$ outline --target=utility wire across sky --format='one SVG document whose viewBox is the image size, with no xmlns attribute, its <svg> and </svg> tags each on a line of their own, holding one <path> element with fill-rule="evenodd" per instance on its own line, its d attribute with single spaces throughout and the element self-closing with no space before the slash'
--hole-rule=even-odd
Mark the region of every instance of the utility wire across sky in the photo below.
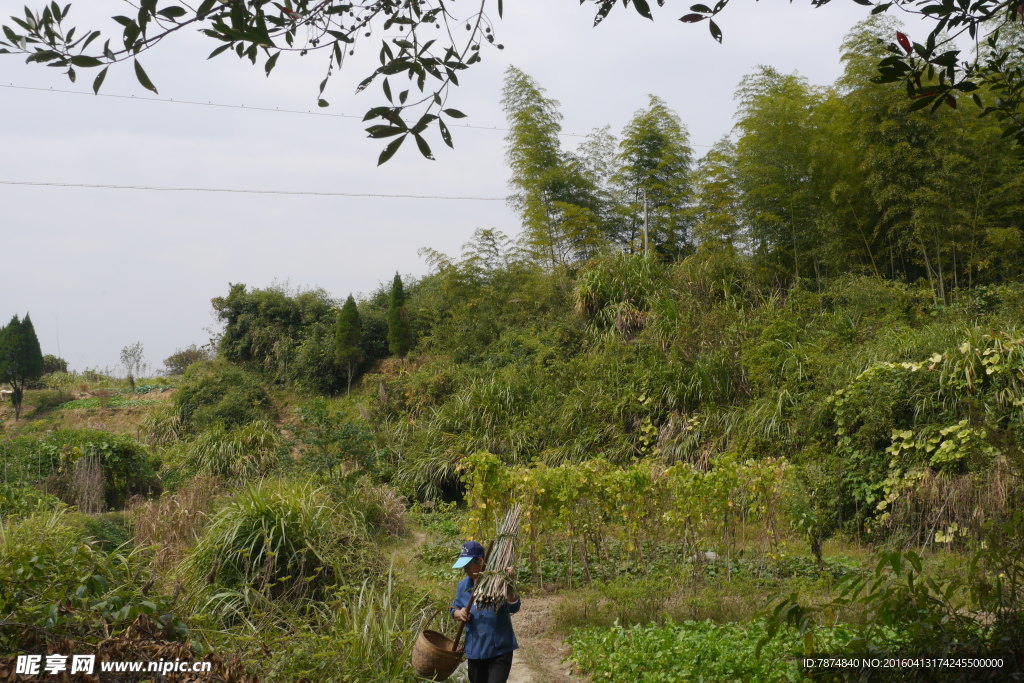
<svg viewBox="0 0 1024 683">
<path fill-rule="evenodd" d="M 248 194 L 338 197 L 407 199 L 451 200 L 466 201 L 506 201 L 507 197 L 451 196 L 390 193 L 370 193 L 260 189 L 157 186 L 111 184 L 73 183 L 38 181 L 0 180 L 0 185 L 121 190 L 169 192 L 198 192 Z"/>
<path fill-rule="evenodd" d="M 0 84 L 1 88 L 49 93 L 79 95 L 170 104 L 174 104 L 236 109 L 267 112 L 363 120 L 362 116 L 343 113 L 288 109 L 241 105 L 157 97 L 103 93 L 95 94 L 90 91 L 83 91 L 66 89 L 26 86 L 10 83 Z M 508 127 L 474 125 L 470 124 L 448 123 L 448 127 L 458 127 L 467 129 L 508 132 Z M 559 135 L 564 137 L 585 138 L 586 135 L 568 132 L 560 132 Z M 692 146 L 710 148 L 710 144 L 690 143 Z"/>
</svg>

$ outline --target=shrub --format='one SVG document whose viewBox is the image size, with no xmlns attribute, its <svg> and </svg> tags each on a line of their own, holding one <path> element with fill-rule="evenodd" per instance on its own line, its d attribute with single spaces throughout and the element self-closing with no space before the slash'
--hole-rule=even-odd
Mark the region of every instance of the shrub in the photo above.
<svg viewBox="0 0 1024 683">
<path fill-rule="evenodd" d="M 197 431 L 219 424 L 230 426 L 276 417 L 273 401 L 254 376 L 241 368 L 222 361 L 196 363 L 187 369 L 184 380 L 175 397 L 175 402 L 183 426 L 187 429 Z"/>
<path fill-rule="evenodd" d="M 665 280 L 663 269 L 656 260 L 643 255 L 616 254 L 591 263 L 578 277 L 574 297 L 577 312 L 602 326 L 615 326 L 621 331 L 642 326 L 643 314 L 649 307 L 649 300 L 658 290 Z M 640 325 L 626 324 L 636 317 Z"/>
<path fill-rule="evenodd" d="M 43 492 L 32 486 L 18 484 L 0 483 L 0 523 L 16 517 L 23 517 L 57 509 L 62 507 L 62 503 L 55 497 Z"/>
<path fill-rule="evenodd" d="M 138 578 L 148 576 L 148 563 L 143 551 L 121 548 L 108 553 L 90 539 L 86 518 L 57 510 L 29 517 L 12 524 L 0 525 L 0 612 L 6 621 L 42 628 L 54 635 L 97 641 L 109 636 L 110 631 L 126 627 L 142 613 L 158 619 L 167 629 L 167 636 L 179 639 L 185 636 L 185 626 L 172 616 L 171 601 L 164 597 L 146 594 Z M 7 652 L 19 651 L 31 645 L 37 633 L 31 629 L 0 629 L 0 650 Z"/>
<path fill-rule="evenodd" d="M 258 604 L 267 606 L 269 600 L 291 600 L 323 598 L 329 588 L 345 577 L 361 573 L 370 561 L 365 533 L 349 511 L 338 508 L 323 488 L 288 480 L 264 480 L 249 487 L 216 513 L 181 568 L 195 599 L 207 595 L 206 608 L 229 620 Z"/>
<path fill-rule="evenodd" d="M 41 451 L 55 456 L 56 466 L 45 484 L 47 489 L 69 504 L 78 504 L 78 494 L 82 493 L 84 468 L 78 464 L 84 458 L 97 460 L 103 475 L 103 502 L 108 509 L 121 509 L 131 495 L 148 495 L 159 492 L 160 484 L 155 474 L 152 461 L 143 446 L 128 436 L 87 429 L 83 430 L 58 430 L 38 445 Z"/>
<path fill-rule="evenodd" d="M 177 350 L 163 361 L 166 372 L 170 375 L 182 375 L 192 365 L 198 362 L 212 360 L 212 353 L 207 349 L 193 344 L 186 348 Z"/>
</svg>

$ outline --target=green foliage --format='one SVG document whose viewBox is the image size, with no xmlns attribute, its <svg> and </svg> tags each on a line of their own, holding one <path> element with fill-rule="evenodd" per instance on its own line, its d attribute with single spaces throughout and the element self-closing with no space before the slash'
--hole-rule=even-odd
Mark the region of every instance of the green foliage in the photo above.
<svg viewBox="0 0 1024 683">
<path fill-rule="evenodd" d="M 678 258 L 692 247 L 690 231 L 691 215 L 689 208 L 692 194 L 690 167 L 692 154 L 686 129 L 679 117 L 661 98 L 651 95 L 647 107 L 636 112 L 623 131 L 618 158 L 620 165 L 612 179 L 630 203 L 616 208 L 622 215 L 621 223 L 626 232 L 612 239 L 631 253 L 643 251 L 649 244 L 650 249 L 668 259 Z M 648 233 L 646 238 L 641 234 L 645 225 Z"/>
<path fill-rule="evenodd" d="M 84 458 L 96 458 L 101 466 L 104 482 L 104 502 L 107 508 L 114 510 L 122 509 L 129 498 L 134 495 L 149 495 L 160 492 L 161 485 L 155 474 L 153 461 L 144 446 L 128 436 L 95 430 L 57 430 L 34 446 L 52 465 L 52 471 L 45 485 L 58 496 L 70 504 L 76 503 L 76 465 Z"/>
<path fill-rule="evenodd" d="M 124 546 L 105 551 L 92 541 L 85 518 L 68 514 L 58 509 L 0 525 L 0 612 L 6 621 L 42 628 L 53 634 L 95 643 L 132 623 L 139 614 L 147 614 L 164 628 L 164 637 L 181 641 L 188 634 L 185 625 L 174 616 L 173 600 L 160 595 L 147 594 L 143 585 L 148 575 L 148 559 L 142 549 L 131 550 Z M 22 651 L 35 636 L 30 628 L 0 628 L 0 647 L 9 652 Z"/>
<path fill-rule="evenodd" d="M 618 254 L 591 262 L 578 276 L 574 294 L 575 308 L 579 313 L 603 328 L 614 327 L 623 333 L 634 334 L 644 326 L 646 314 L 664 276 L 663 270 L 655 260 L 643 255 Z"/>
<path fill-rule="evenodd" d="M 425 598 L 408 588 L 390 571 L 385 579 L 368 579 L 356 584 L 337 588 L 324 602 L 310 603 L 311 614 L 303 618 L 292 616 L 274 619 L 273 625 L 260 630 L 257 637 L 237 638 L 226 641 L 231 650 L 245 652 L 245 660 L 252 663 L 259 675 L 266 680 L 327 680 L 349 682 L 384 680 L 404 683 L 419 680 L 409 664 L 413 644 L 424 626 L 427 615 Z M 288 652 L 287 656 L 278 656 L 279 652 Z"/>
<path fill-rule="evenodd" d="M 216 513 L 182 566 L 183 574 L 194 592 L 203 601 L 195 607 L 231 622 L 252 609 L 269 607 L 271 600 L 288 601 L 325 598 L 330 587 L 347 577 L 357 576 L 374 563 L 366 544 L 366 533 L 355 520 L 351 512 L 336 505 L 324 489 L 310 484 L 284 480 L 263 480 L 242 491 Z"/>
<path fill-rule="evenodd" d="M 596 189 L 579 160 L 562 152 L 558 135 L 561 129 L 561 114 L 558 110 L 558 102 L 545 96 L 544 91 L 532 78 L 514 67 L 507 67 L 501 101 L 509 124 L 506 158 L 512 175 L 511 184 L 514 190 L 511 200 L 513 208 L 520 214 L 525 231 L 524 240 L 534 259 L 552 269 L 587 257 L 599 251 L 604 240 Z"/>
<path fill-rule="evenodd" d="M 30 516 L 44 513 L 61 508 L 62 504 L 60 500 L 32 486 L 9 483 L 0 483 L 0 522 L 8 522 L 13 518 Z"/>
<path fill-rule="evenodd" d="M 392 283 L 388 304 L 387 320 L 388 330 L 388 348 L 391 354 L 402 357 L 406 355 L 412 346 L 412 334 L 406 302 L 406 297 L 400 276 L 396 273 Z"/>
<path fill-rule="evenodd" d="M 17 315 L 13 316 L 8 325 L 0 329 L 0 382 L 9 383 L 13 392 L 11 397 L 15 410 L 15 420 L 19 419 L 25 390 L 28 383 L 41 377 L 43 373 L 43 357 L 30 315 L 26 314 L 23 320 L 19 320 Z"/>
<path fill-rule="evenodd" d="M 284 383 L 295 382 L 317 391 L 331 391 L 339 388 L 341 375 L 335 361 L 334 346 L 334 331 L 337 303 L 323 290 L 291 291 L 279 286 L 249 291 L 244 284 L 232 284 L 227 297 L 215 297 L 211 302 L 218 319 L 226 325 L 218 343 L 218 351 L 224 359 L 247 366 L 264 374 L 276 382 Z"/>
<path fill-rule="evenodd" d="M 68 365 L 66 360 L 57 356 L 49 354 L 43 355 L 43 374 L 59 373 L 68 373 Z"/>
<path fill-rule="evenodd" d="M 99 396 L 92 396 L 92 397 L 63 401 L 59 405 L 62 410 L 88 409 L 101 407 L 108 408 L 136 407 L 150 404 L 150 402 L 143 400 L 135 400 L 118 396 L 103 397 Z"/>
<path fill-rule="evenodd" d="M 87 516 L 83 519 L 83 527 L 87 535 L 93 539 L 96 546 L 108 552 L 127 546 L 132 540 L 132 532 L 125 514 L 121 512 L 114 512 Z"/>
<path fill-rule="evenodd" d="M 874 573 L 849 575 L 839 582 L 836 594 L 831 600 L 815 605 L 803 605 L 795 594 L 776 602 L 758 647 L 771 644 L 790 627 L 804 635 L 806 651 L 828 652 L 827 641 L 836 651 L 909 656 L 958 657 L 996 657 L 1005 659 L 999 672 L 988 672 L 1003 677 L 1020 673 L 1021 631 L 1019 582 L 1022 567 L 1020 558 L 986 551 L 975 555 L 967 571 L 958 576 L 943 577 L 924 570 L 922 558 L 914 552 L 881 552 Z M 837 609 L 859 614 L 844 640 L 836 641 L 827 626 Z"/>
<path fill-rule="evenodd" d="M 274 417 L 276 412 L 273 402 L 256 377 L 238 366 L 221 361 L 198 362 L 187 370 L 184 379 L 175 396 L 175 401 L 183 427 L 188 430 L 199 431 L 219 424 L 229 427 Z"/>
<path fill-rule="evenodd" d="M 512 505 L 521 505 L 524 512 L 522 530 L 531 537 L 528 546 L 533 577 L 539 577 L 537 562 L 545 547 L 541 540 L 554 533 L 565 536 L 570 546 L 567 558 L 571 574 L 573 557 L 571 546 L 575 544 L 588 581 L 592 580 L 588 557 L 606 550 L 607 538 L 623 538 L 628 553 L 652 558 L 659 542 L 674 542 L 685 559 L 714 540 L 728 557 L 734 553 L 737 529 L 747 523 L 762 524 L 769 529 L 776 529 L 776 510 L 786 462 L 771 459 L 741 461 L 729 453 L 718 458 L 704 471 L 688 463 L 678 463 L 668 468 L 650 458 L 617 468 L 602 460 L 591 460 L 575 465 L 506 468 L 495 455 L 479 451 L 460 463 L 467 491 L 468 515 L 465 528 L 471 538 L 491 538 L 503 513 Z"/>
<path fill-rule="evenodd" d="M 265 475 L 281 464 L 285 454 L 285 444 L 275 426 L 265 421 L 255 421 L 239 425 L 226 426 L 222 423 L 216 423 L 198 434 L 191 440 L 178 446 L 177 456 L 171 462 L 172 475 L 175 479 L 201 475 L 210 475 L 233 479 L 249 479 Z"/>
<path fill-rule="evenodd" d="M 324 398 L 315 398 L 300 406 L 298 410 L 300 424 L 295 433 L 298 441 L 303 446 L 302 465 L 318 475 L 325 475 L 330 482 L 353 483 L 356 477 L 375 467 L 370 432 L 359 422 L 348 418 L 342 414 L 332 412 L 329 404 Z"/>
<path fill-rule="evenodd" d="M 189 366 L 202 361 L 211 360 L 211 352 L 206 348 L 193 344 L 185 348 L 177 350 L 163 361 L 164 367 L 168 375 L 183 375 Z"/>
<path fill-rule="evenodd" d="M 357 306 L 353 297 L 349 295 L 338 314 L 335 326 L 335 353 L 337 362 L 346 370 L 346 391 L 350 393 L 352 379 L 360 364 L 363 359 L 363 353 L 361 348 L 362 324 Z"/>
<path fill-rule="evenodd" d="M 756 653 L 759 640 L 765 632 L 765 624 L 760 621 L 743 624 L 716 624 L 710 621 L 685 622 L 663 626 L 647 626 L 577 629 L 570 635 L 571 657 L 583 671 L 597 680 L 633 680 L 653 683 L 693 679 L 761 681 L 802 681 L 803 673 L 798 657 L 802 654 L 802 640 L 791 631 Z M 831 644 L 842 642 L 850 630 L 840 626 L 821 630 L 822 651 L 827 652 Z"/>
</svg>

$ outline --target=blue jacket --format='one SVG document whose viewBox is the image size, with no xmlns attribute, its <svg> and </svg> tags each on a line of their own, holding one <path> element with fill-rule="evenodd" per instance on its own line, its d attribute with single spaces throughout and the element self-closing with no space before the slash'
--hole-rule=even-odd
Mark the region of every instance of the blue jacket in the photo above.
<svg viewBox="0 0 1024 683">
<path fill-rule="evenodd" d="M 487 608 L 478 608 L 475 603 L 471 609 L 471 619 L 465 626 L 464 632 L 465 652 L 467 659 L 488 659 L 502 655 L 519 648 L 513 631 L 510 615 L 518 612 L 521 606 L 521 599 L 514 603 L 506 603 L 495 609 Z M 469 603 L 472 589 L 470 576 L 466 576 L 458 583 L 456 596 L 450 611 L 454 616 L 454 610 L 463 608 Z"/>
</svg>

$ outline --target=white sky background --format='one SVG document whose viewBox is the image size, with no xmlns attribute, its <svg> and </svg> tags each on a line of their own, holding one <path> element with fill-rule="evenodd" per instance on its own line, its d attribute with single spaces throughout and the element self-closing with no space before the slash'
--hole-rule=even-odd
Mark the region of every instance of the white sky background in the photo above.
<svg viewBox="0 0 1024 683">
<path fill-rule="evenodd" d="M 258 287 L 286 281 L 293 287 L 322 287 L 336 297 L 369 292 L 396 272 L 422 275 L 428 270 L 416 251 L 424 246 L 455 254 L 477 227 L 494 227 L 514 236 L 519 222 L 502 202 L 155 192 L 12 186 L 0 186 L 0 249 L 4 283 L 0 290 L 0 323 L 30 311 L 45 354 L 59 351 L 74 369 L 117 367 L 120 348 L 140 340 L 154 372 L 174 350 L 209 339 L 204 329 L 215 324 L 209 299 L 226 294 L 231 281 Z M 429 139 L 438 161 L 423 160 L 410 139 L 389 163 L 375 167 L 382 142 L 367 139 L 360 120 L 149 102 L 0 88 L 0 180 L 504 197 L 507 192 L 503 132 L 453 128 L 455 150 L 445 147 L 432 127 Z M 732 128 L 734 88 L 759 63 L 801 73 L 815 84 L 831 84 L 841 72 L 838 48 L 849 27 L 866 16 L 866 8 L 844 0 L 813 10 L 807 2 L 735 0 L 721 17 L 724 45 L 712 41 L 705 24 L 685 25 L 677 21 L 691 3 L 668 2 L 651 23 L 620 4 L 598 28 L 592 28 L 593 6 L 570 0 L 505 0 L 505 19 L 495 24 L 502 50 L 483 48 L 483 61 L 463 73 L 447 104 L 469 114 L 462 122 L 483 126 L 504 126 L 500 97 L 503 70 L 512 63 L 533 77 L 562 104 L 563 131 L 582 134 L 608 123 L 618 132 L 651 93 L 660 96 L 682 116 L 697 155 Z M 227 53 L 209 62 L 204 58 L 218 43 L 194 34 L 170 39 L 141 59 L 163 98 L 312 111 L 327 58 L 282 56 L 272 77 Z M 384 101 L 377 84 L 356 97 L 353 86 L 374 68 L 376 51 L 369 41 L 328 88 L 329 113 L 359 114 Z M 96 70 L 80 70 L 78 84 L 70 84 L 59 70 L 24 64 L 21 57 L 0 55 L 0 84 L 89 91 Z M 122 2 L 75 0 L 68 24 L 105 29 L 101 17 L 126 12 Z M 130 63 L 110 70 L 102 93 L 151 96 L 136 83 Z M 39 0 L 0 0 L 0 17 L 19 12 L 24 4 L 41 7 Z M 580 139 L 565 137 L 562 144 L 573 148 Z"/>
</svg>

